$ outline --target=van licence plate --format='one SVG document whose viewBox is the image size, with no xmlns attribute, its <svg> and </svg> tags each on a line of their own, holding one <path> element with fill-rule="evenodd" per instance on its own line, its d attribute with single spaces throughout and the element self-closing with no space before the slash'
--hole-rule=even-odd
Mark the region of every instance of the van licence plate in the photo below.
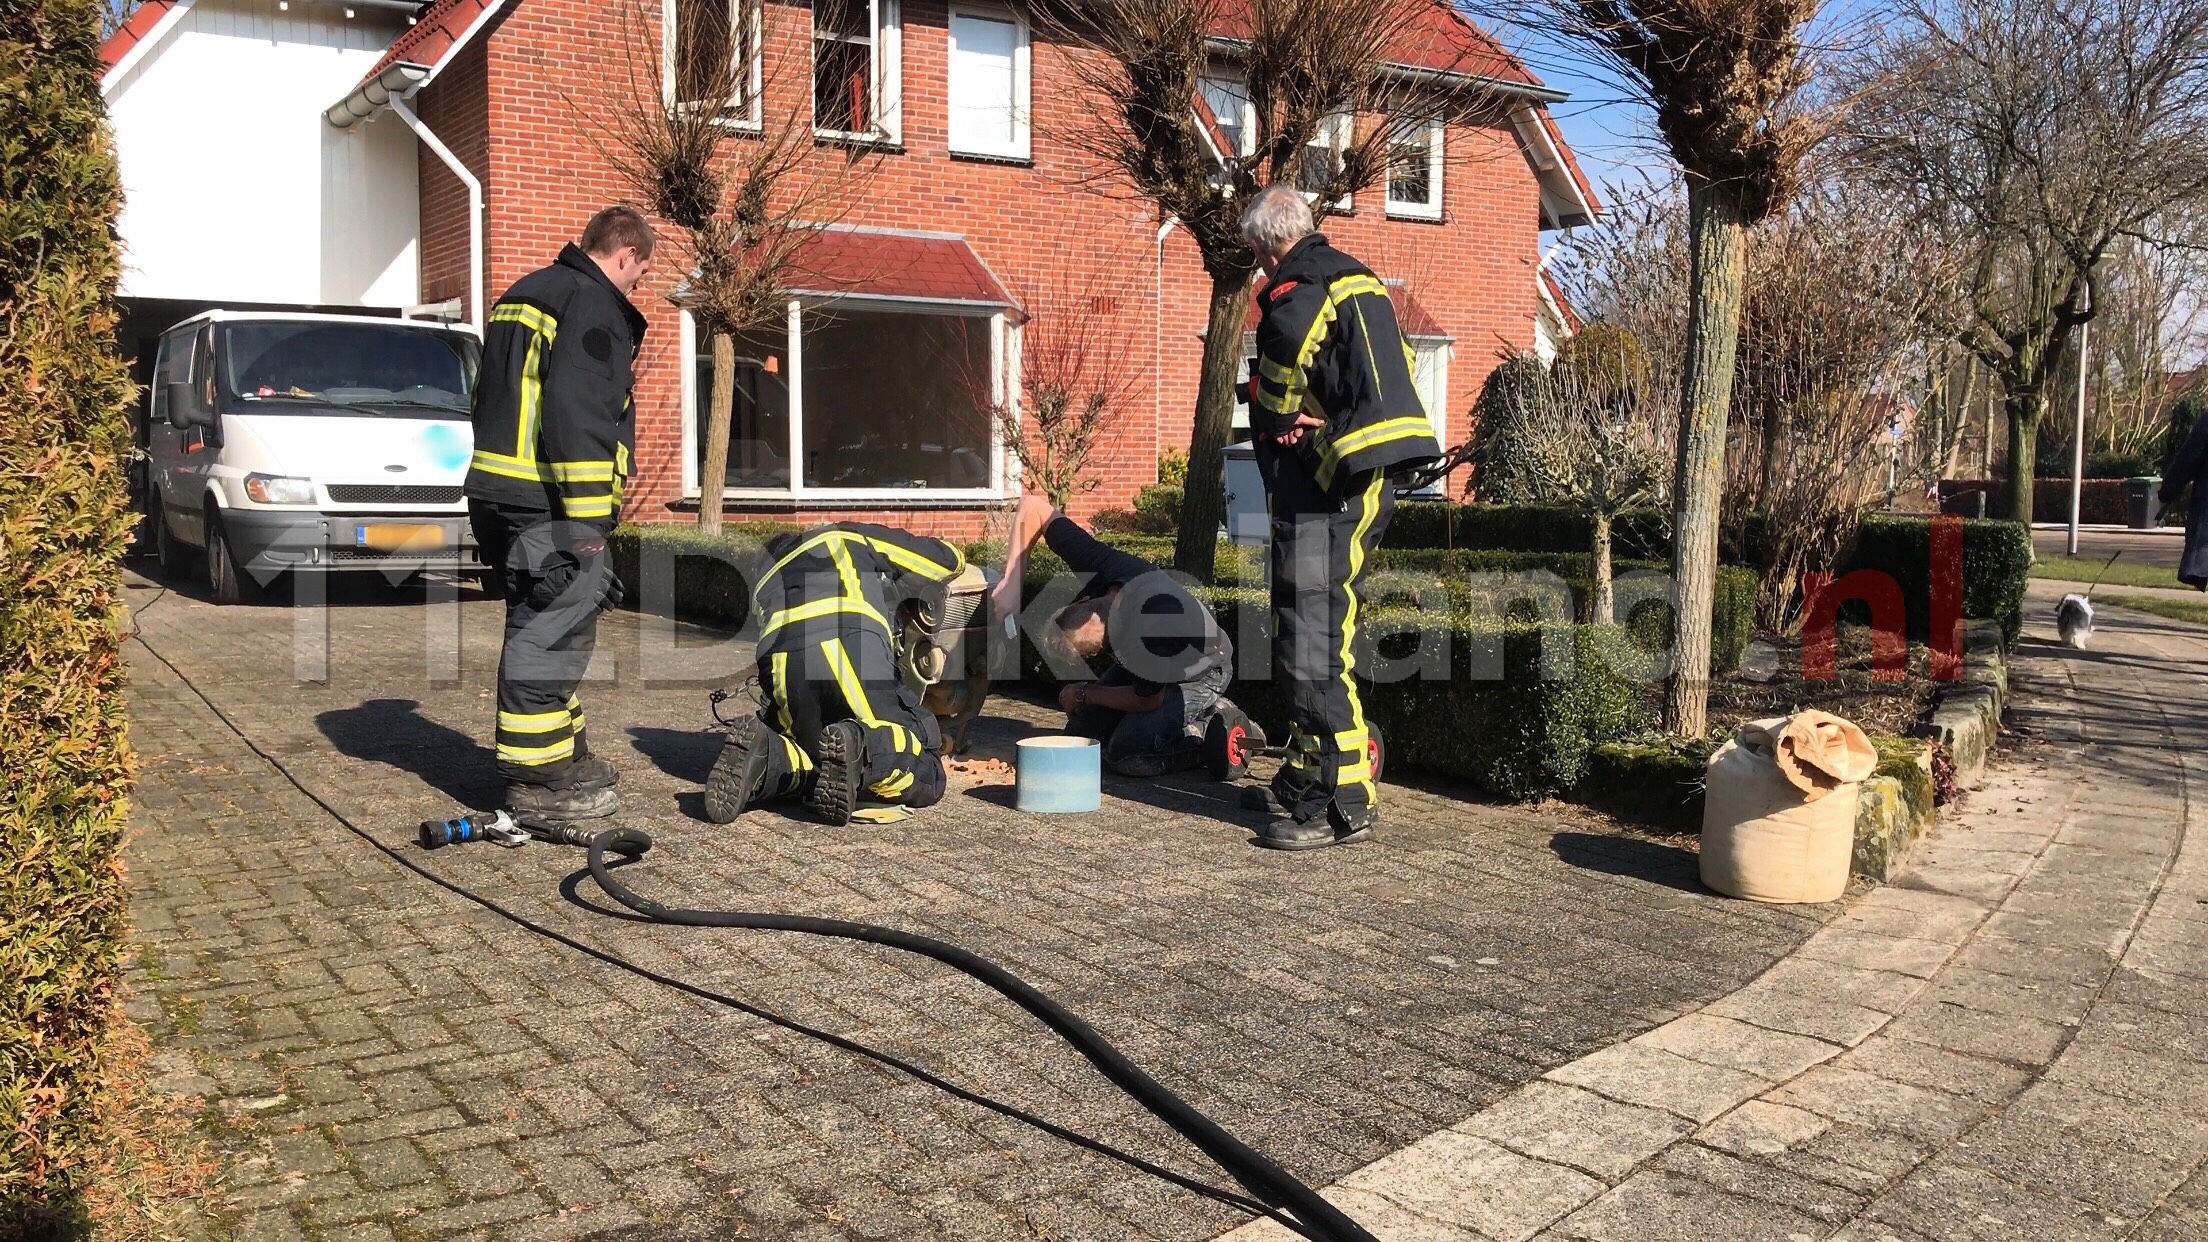
<svg viewBox="0 0 2208 1242">
<path fill-rule="evenodd" d="M 446 546 L 444 528 L 439 524 L 381 523 L 355 526 L 355 546 L 385 552 L 423 552 L 440 550 Z"/>
</svg>

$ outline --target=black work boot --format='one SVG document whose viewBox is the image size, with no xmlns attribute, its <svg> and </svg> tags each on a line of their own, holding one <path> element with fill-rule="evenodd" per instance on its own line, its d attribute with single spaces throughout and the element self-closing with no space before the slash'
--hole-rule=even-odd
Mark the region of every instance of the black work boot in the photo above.
<svg viewBox="0 0 2208 1242">
<path fill-rule="evenodd" d="M 708 819 L 717 824 L 730 823 L 740 816 L 758 794 L 770 754 L 761 742 L 773 740 L 762 738 L 763 726 L 756 716 L 739 720 L 730 728 L 705 787 L 704 806 Z"/>
<path fill-rule="evenodd" d="M 1368 808 L 1353 821 L 1345 823 L 1339 813 L 1330 808 L 1326 817 L 1300 821 L 1291 819 L 1272 822 L 1259 830 L 1257 844 L 1267 848 L 1290 851 L 1312 850 L 1357 843 L 1372 839 L 1378 819 L 1377 808 Z"/>
<path fill-rule="evenodd" d="M 578 757 L 570 764 L 565 777 L 567 783 L 586 789 L 612 788 L 618 784 L 618 772 L 609 761 L 595 754 L 585 754 Z"/>
<path fill-rule="evenodd" d="M 827 725 L 819 735 L 813 785 L 807 799 L 812 809 L 831 824 L 839 826 L 849 823 L 857 806 L 865 768 L 864 744 L 865 730 L 857 721 L 845 720 Z"/>
<path fill-rule="evenodd" d="M 578 783 L 564 776 L 560 781 L 550 784 L 508 782 L 506 795 L 507 808 L 519 814 L 528 814 L 559 822 L 604 818 L 618 813 L 620 806 L 618 793 L 610 783 L 593 788 Z"/>
</svg>

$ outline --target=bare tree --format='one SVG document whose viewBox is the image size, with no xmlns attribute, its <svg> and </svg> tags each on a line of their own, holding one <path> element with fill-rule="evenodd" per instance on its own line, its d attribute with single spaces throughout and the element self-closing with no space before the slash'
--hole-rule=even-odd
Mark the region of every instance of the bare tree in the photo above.
<svg viewBox="0 0 2208 1242">
<path fill-rule="evenodd" d="M 1902 205 L 1918 228 L 1944 234 L 1962 296 L 1948 330 L 1997 377 L 2006 397 L 2011 518 L 2030 522 L 2037 432 L 2079 329 L 2102 309 L 2105 263 L 2129 239 L 2145 237 L 2172 211 L 2208 197 L 2208 0 L 1906 0 L 1894 28 L 1856 70 L 1863 95 L 1849 148 L 1881 192 Z"/>
<path fill-rule="evenodd" d="M 961 379 L 973 395 L 975 408 L 989 412 L 997 439 L 1018 464 L 1023 486 L 1042 493 L 1060 510 L 1066 510 L 1073 499 L 1097 489 L 1102 479 L 1090 468 L 1119 416 L 1126 411 L 1139 374 L 1110 343 L 1088 330 L 1099 306 L 1117 302 L 1111 295 L 1084 294 L 1079 296 L 1041 294 L 1022 298 L 1033 310 L 1021 332 L 1019 385 L 1016 395 L 989 374 L 970 370 Z"/>
<path fill-rule="evenodd" d="M 690 313 L 714 360 L 710 410 L 700 412 L 705 457 L 701 466 L 699 526 L 720 531 L 737 367 L 737 341 L 778 332 L 786 319 L 787 285 L 807 243 L 846 210 L 871 165 L 872 146 L 859 142 L 824 152 L 814 140 L 809 64 L 801 57 L 763 55 L 763 46 L 782 32 L 765 29 L 769 12 L 802 23 L 805 13 L 749 0 L 741 4 L 630 1 L 619 24 L 621 54 L 589 103 L 573 102 L 573 109 L 600 153 L 656 215 L 677 229 L 674 250 L 689 267 L 674 296 Z M 680 22 L 669 38 L 661 19 Z M 855 0 L 820 0 L 821 5 L 843 5 Z"/>
<path fill-rule="evenodd" d="M 1547 9 L 1562 35 L 1594 51 L 1627 88 L 1653 106 L 1657 131 L 1685 177 L 1689 210 L 1687 311 L 1673 502 L 1676 660 L 1664 700 L 1663 724 L 1676 733 L 1698 735 L 1706 728 L 1710 649 L 1727 429 L 1743 300 L 1748 229 L 1786 205 L 1814 130 L 1795 102 L 1810 73 L 1799 32 L 1817 14 L 1820 0 L 1547 0 Z"/>
<path fill-rule="evenodd" d="M 1064 42 L 1094 50 L 1068 58 L 1067 69 L 1091 110 L 1070 120 L 1061 138 L 1094 161 L 1096 180 L 1131 187 L 1181 223 L 1199 250 L 1211 287 L 1175 568 L 1209 579 L 1224 502 L 1222 470 L 1255 262 L 1238 230 L 1247 198 L 1268 183 L 1298 184 L 1323 207 L 1376 184 L 1430 126 L 1504 117 L 1512 103 L 1455 67 L 1478 58 L 1503 56 L 1499 48 L 1436 0 L 1126 0 L 1101 9 L 1075 0 L 1051 0 L 1044 10 Z M 1416 71 L 1397 66 L 1398 59 L 1416 59 Z"/>
</svg>

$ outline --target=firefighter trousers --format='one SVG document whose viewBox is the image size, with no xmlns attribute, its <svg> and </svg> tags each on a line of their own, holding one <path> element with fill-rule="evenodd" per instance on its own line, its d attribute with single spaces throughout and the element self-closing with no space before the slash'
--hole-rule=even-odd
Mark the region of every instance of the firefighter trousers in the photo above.
<svg viewBox="0 0 2208 1242">
<path fill-rule="evenodd" d="M 775 736 L 761 739 L 768 752 L 759 801 L 804 795 L 812 778 L 818 737 L 827 724 L 854 719 L 864 727 L 862 797 L 919 809 L 936 803 L 945 793 L 946 779 L 940 755 L 941 732 L 935 719 L 897 675 L 887 640 L 871 630 L 849 630 L 834 636 L 815 638 L 762 655 L 758 666 L 762 696 L 761 718 Z"/>
<path fill-rule="evenodd" d="M 585 714 L 577 692 L 592 655 L 598 617 L 616 588 L 602 537 L 590 526 L 553 518 L 541 511 L 521 510 L 479 501 L 471 503 L 471 522 L 481 557 L 490 570 L 486 584 L 504 596 L 506 620 L 497 684 L 496 759 L 500 776 L 512 783 L 552 785 L 563 781 L 574 761 L 588 754 Z"/>
<path fill-rule="evenodd" d="M 1271 511 L 1272 604 L 1275 614 L 1274 673 L 1287 687 L 1291 730 L 1283 766 L 1272 786 L 1278 801 L 1300 822 L 1326 814 L 1339 830 L 1362 825 L 1377 805 L 1377 791 L 1370 765 L 1370 731 L 1355 678 L 1361 582 L 1370 553 L 1379 544 L 1392 514 L 1395 493 L 1382 469 L 1336 479 L 1332 489 L 1317 484 L 1302 453 L 1275 454 L 1268 480 Z"/>
</svg>

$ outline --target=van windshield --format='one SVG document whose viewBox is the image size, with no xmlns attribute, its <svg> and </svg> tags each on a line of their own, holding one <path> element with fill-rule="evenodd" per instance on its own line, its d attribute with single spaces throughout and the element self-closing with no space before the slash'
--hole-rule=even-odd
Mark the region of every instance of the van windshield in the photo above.
<svg viewBox="0 0 2208 1242">
<path fill-rule="evenodd" d="M 225 326 L 227 375 L 232 396 L 270 414 L 292 409 L 308 413 L 313 405 L 358 407 L 361 415 L 442 418 L 467 415 L 478 363 L 477 344 L 464 334 L 398 326 L 302 321 L 233 321 Z"/>
</svg>

